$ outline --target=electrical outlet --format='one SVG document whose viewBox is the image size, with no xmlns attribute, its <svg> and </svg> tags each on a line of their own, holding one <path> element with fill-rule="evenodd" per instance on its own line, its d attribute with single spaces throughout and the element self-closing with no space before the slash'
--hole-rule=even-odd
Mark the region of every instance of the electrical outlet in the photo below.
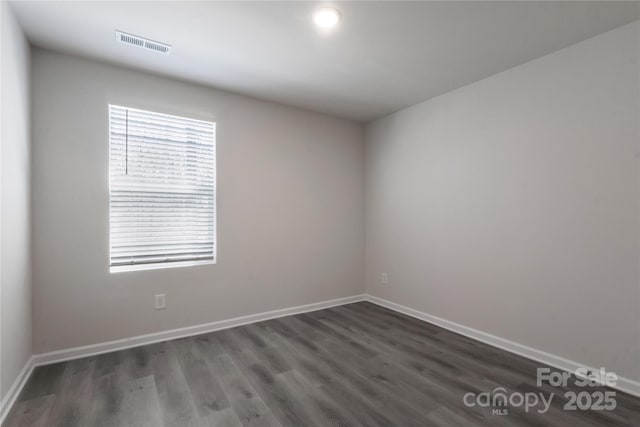
<svg viewBox="0 0 640 427">
<path fill-rule="evenodd" d="M 156 294 L 155 297 L 155 308 L 156 310 L 161 309 L 165 309 L 166 307 L 166 294 Z"/>
<path fill-rule="evenodd" d="M 389 283 L 388 275 L 387 273 L 383 273 L 382 272 L 380 281 L 382 285 L 388 285 Z"/>
</svg>

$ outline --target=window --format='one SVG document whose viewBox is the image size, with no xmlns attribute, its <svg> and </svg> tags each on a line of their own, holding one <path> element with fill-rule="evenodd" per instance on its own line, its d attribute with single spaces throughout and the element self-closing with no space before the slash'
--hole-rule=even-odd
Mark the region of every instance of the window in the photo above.
<svg viewBox="0 0 640 427">
<path fill-rule="evenodd" d="M 110 129 L 110 268 L 111 272 L 164 267 L 213 263 L 216 251 L 215 196 L 215 123 L 111 105 L 109 109 Z"/>
</svg>

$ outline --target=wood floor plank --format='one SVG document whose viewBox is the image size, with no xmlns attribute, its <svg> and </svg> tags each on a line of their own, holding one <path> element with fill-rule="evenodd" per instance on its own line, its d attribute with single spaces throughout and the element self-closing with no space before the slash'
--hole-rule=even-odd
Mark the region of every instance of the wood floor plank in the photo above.
<svg viewBox="0 0 640 427">
<path fill-rule="evenodd" d="M 492 361 L 482 363 L 479 358 L 467 353 L 454 351 L 431 342 L 425 342 L 421 344 L 399 334 L 384 333 L 369 325 L 366 319 L 337 307 L 338 315 L 344 315 L 344 320 L 337 326 L 354 331 L 359 331 L 360 334 L 373 340 L 388 351 L 396 352 L 401 358 L 406 359 L 414 370 L 423 372 L 438 376 L 450 377 L 454 380 L 460 376 L 467 375 L 471 377 L 475 374 L 493 379 L 500 384 L 514 386 L 521 383 L 526 377 Z M 530 374 L 535 374 L 535 369 Z"/>
<path fill-rule="evenodd" d="M 124 350 L 126 362 L 126 366 L 128 370 L 128 376 L 133 379 L 146 377 L 153 374 L 153 366 L 149 363 L 155 352 L 159 351 L 159 347 L 155 345 L 151 345 L 149 346 L 143 346 L 130 349 Z"/>
<path fill-rule="evenodd" d="M 29 400 L 39 397 L 54 394 L 58 391 L 65 371 L 67 362 L 52 364 L 52 365 L 36 367 L 33 372 L 19 398 L 20 401 Z"/>
<path fill-rule="evenodd" d="M 317 344 L 303 338 L 299 337 L 290 341 L 299 346 L 300 350 L 307 352 L 317 363 L 321 363 L 329 369 L 332 376 L 339 378 L 360 395 L 360 397 L 381 408 L 386 414 L 390 414 L 390 418 L 405 426 L 415 426 L 424 425 L 423 418 L 417 411 L 404 403 L 402 399 L 387 393 L 387 391 L 370 380 L 364 375 L 358 372 L 358 367 L 346 360 L 336 357 L 329 351 L 325 347 L 325 342 Z"/>
<path fill-rule="evenodd" d="M 247 399 L 239 399 L 233 402 L 233 408 L 240 421 L 244 427 L 280 427 L 282 425 L 275 417 L 269 408 L 259 396 Z"/>
<path fill-rule="evenodd" d="M 186 338 L 169 342 L 179 362 L 182 372 L 190 391 L 193 402 L 200 416 L 204 418 L 214 419 L 219 416 L 215 413 L 230 407 L 226 396 L 196 344 L 192 338 Z"/>
<path fill-rule="evenodd" d="M 322 425 L 331 426 L 351 426 L 355 427 L 364 425 L 347 409 L 343 407 L 339 404 L 321 389 L 315 386 L 296 370 L 291 370 L 278 375 L 285 385 L 298 395 L 304 396 L 308 402 L 308 406 L 315 419 L 320 420 Z"/>
<path fill-rule="evenodd" d="M 85 358 L 83 359 L 78 359 L 67 362 L 65 370 L 62 377 L 60 386 L 48 415 L 48 420 L 51 426 L 79 427 L 86 426 L 89 422 L 91 414 L 91 409 L 90 400 L 94 383 L 93 371 L 95 364 L 95 358 Z"/>
<path fill-rule="evenodd" d="M 233 408 L 229 407 L 224 409 L 223 409 L 212 412 L 203 417 L 209 427 L 244 427 Z"/>
<path fill-rule="evenodd" d="M 3 427 L 49 427 L 49 420 L 48 418 L 49 412 L 55 398 L 55 395 L 47 395 L 27 400 L 17 402 L 9 415 L 7 420 L 3 425 Z"/>
<path fill-rule="evenodd" d="M 377 356 L 379 352 L 371 346 L 361 342 L 353 340 L 353 339 L 337 329 L 332 328 L 310 316 L 304 314 L 297 317 L 302 321 L 326 336 L 324 338 L 333 339 L 340 342 L 344 345 L 350 347 L 352 351 L 356 353 L 363 358 L 368 358 Z"/>
<path fill-rule="evenodd" d="M 394 426 L 396 423 L 379 411 L 377 407 L 362 397 L 361 394 L 343 382 L 342 379 L 333 375 L 331 368 L 316 360 L 314 356 L 306 352 L 306 347 L 299 348 L 294 345 L 291 340 L 287 340 L 282 337 L 275 336 L 274 340 L 280 340 L 280 347 L 282 351 L 285 351 L 293 357 L 295 367 L 298 371 L 303 373 L 307 380 L 318 387 L 324 394 L 342 403 L 343 407 L 349 408 L 352 413 L 356 414 L 361 424 L 365 426 Z"/>
<path fill-rule="evenodd" d="M 265 367 L 274 374 L 281 373 L 291 370 L 291 367 L 284 357 L 277 352 L 273 347 L 260 337 L 260 331 L 255 329 L 251 324 L 241 328 L 235 328 L 229 332 L 236 335 L 239 342 L 243 343 L 259 361 Z"/>
<path fill-rule="evenodd" d="M 566 393 L 585 391 L 571 384 L 558 387 L 536 385 L 536 370 L 540 364 L 379 306 L 361 302 L 200 335 L 36 368 L 2 427 L 219 427 L 299 427 L 351 426 L 355 427 L 438 426 L 472 426 L 519 427 L 540 426 L 597 427 L 601 426 L 640 427 L 640 399 L 616 391 L 617 408 L 612 411 L 565 411 Z M 492 392 L 500 387 L 508 392 L 553 394 L 554 398 L 546 414 L 516 406 L 510 407 L 507 415 L 496 415 L 488 408 L 466 405 L 463 399 L 466 393 Z M 589 391 L 613 391 L 597 386 Z"/>
<path fill-rule="evenodd" d="M 246 374 L 264 401 L 271 409 L 274 415 L 283 426 L 321 426 L 312 416 L 309 410 L 301 399 L 289 390 L 263 366 L 259 364 L 255 364 L 247 367 Z"/>
<path fill-rule="evenodd" d="M 94 377 L 99 378 L 103 376 L 113 374 L 116 370 L 120 370 L 124 365 L 127 361 L 126 355 L 126 351 L 116 351 L 113 352 L 102 354 L 95 357 L 96 360 L 94 370 Z"/>
<path fill-rule="evenodd" d="M 229 355 L 224 354 L 208 358 L 209 364 L 221 385 L 227 398 L 232 402 L 242 399 L 250 399 L 257 397 L 257 393 L 241 371 L 232 361 Z"/>
<path fill-rule="evenodd" d="M 243 426 L 248 427 L 277 427 L 281 424 L 276 420 L 271 411 L 258 394 L 242 372 L 232 361 L 229 354 L 222 352 L 204 353 L 208 364 L 221 386 L 235 413 Z"/>
<path fill-rule="evenodd" d="M 97 388 L 98 393 L 94 394 L 95 398 L 90 425 L 94 427 L 119 427 L 123 426 L 138 427 L 164 427 L 155 384 L 153 376 L 144 377 L 121 382 L 114 376 L 102 376 L 99 380 L 99 384 Z"/>
<path fill-rule="evenodd" d="M 138 384 L 139 378 L 133 376 L 130 366 L 134 361 L 127 356 L 132 354 L 129 350 L 117 352 L 97 356 L 94 371 L 94 385 L 92 393 L 92 406 L 91 425 L 100 426 L 114 426 L 121 422 L 124 405 L 132 405 L 128 402 L 144 393 L 151 393 L 152 386 L 155 394 L 155 383 L 147 379 Z M 153 379 L 153 375 L 146 376 L 140 379 L 149 378 Z M 130 397 L 135 392 L 136 396 Z"/>
<path fill-rule="evenodd" d="M 179 363 L 170 344 L 165 342 L 151 345 L 149 364 L 152 371 L 158 398 L 161 410 L 164 427 L 199 427 L 206 425 L 197 412 L 196 405 L 190 392 L 189 386 L 183 374 Z"/>
</svg>

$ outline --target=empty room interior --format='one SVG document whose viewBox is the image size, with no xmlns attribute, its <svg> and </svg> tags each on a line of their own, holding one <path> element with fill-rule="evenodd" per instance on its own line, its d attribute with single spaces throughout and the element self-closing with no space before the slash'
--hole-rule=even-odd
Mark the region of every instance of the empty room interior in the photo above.
<svg viewBox="0 0 640 427">
<path fill-rule="evenodd" d="M 206 427 L 640 426 L 640 1 L 13 1 L 1 0 L 1 17 L 0 423 L 2 427 Z"/>
</svg>

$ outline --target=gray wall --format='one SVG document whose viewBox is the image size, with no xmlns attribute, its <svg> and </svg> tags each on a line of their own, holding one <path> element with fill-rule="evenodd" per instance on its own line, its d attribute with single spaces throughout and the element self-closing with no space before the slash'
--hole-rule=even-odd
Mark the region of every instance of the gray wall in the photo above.
<svg viewBox="0 0 640 427">
<path fill-rule="evenodd" d="M 364 260 L 364 153 L 363 126 L 355 123 L 190 84 L 37 49 L 33 52 L 33 207 L 34 353 L 38 353 L 144 334 L 358 294 L 363 291 Z M 108 175 L 108 104 L 111 103 L 217 121 L 217 151 L 218 263 L 214 265 L 109 274 Z M 167 310 L 153 310 L 153 294 L 167 293 Z"/>
<path fill-rule="evenodd" d="M 31 355 L 32 332 L 31 321 L 31 284 L 30 223 L 30 200 L 29 83 L 30 67 L 29 46 L 8 4 L 0 2 L 1 34 L 1 144 L 0 148 L 1 170 L 0 273 L 0 398 L 4 398 L 8 390 Z"/>
<path fill-rule="evenodd" d="M 639 26 L 636 22 L 383 118 L 366 126 L 366 282 L 369 293 L 439 317 L 592 366 L 603 366 L 629 378 L 640 379 L 639 193 L 640 113 Z M 380 285 L 380 273 L 389 273 L 389 285 Z"/>
</svg>

